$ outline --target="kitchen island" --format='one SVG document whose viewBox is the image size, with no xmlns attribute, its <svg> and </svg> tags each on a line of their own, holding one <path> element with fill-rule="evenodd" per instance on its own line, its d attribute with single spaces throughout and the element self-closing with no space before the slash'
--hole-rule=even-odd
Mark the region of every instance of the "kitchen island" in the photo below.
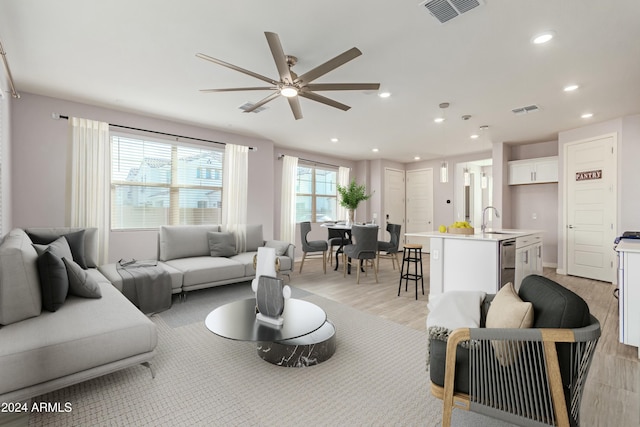
<svg viewBox="0 0 640 427">
<path fill-rule="evenodd" d="M 532 230 L 489 230 L 469 235 L 437 232 L 409 233 L 405 236 L 430 237 L 430 295 L 456 290 L 477 290 L 495 294 L 506 282 L 513 282 L 517 290 L 523 278 L 530 274 L 542 274 L 542 235 L 540 231 Z"/>
</svg>

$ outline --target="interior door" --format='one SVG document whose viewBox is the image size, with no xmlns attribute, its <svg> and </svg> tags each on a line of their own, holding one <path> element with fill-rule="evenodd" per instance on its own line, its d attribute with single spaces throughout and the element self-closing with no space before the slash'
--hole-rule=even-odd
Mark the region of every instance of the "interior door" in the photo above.
<svg viewBox="0 0 640 427">
<path fill-rule="evenodd" d="M 614 253 L 612 246 L 615 238 L 617 202 L 616 195 L 617 172 L 616 149 L 613 135 L 601 138 L 582 142 L 566 144 L 566 156 L 565 181 L 567 185 L 566 231 L 567 243 L 567 274 L 610 282 L 614 281 L 615 270 L 614 265 Z"/>
<path fill-rule="evenodd" d="M 433 169 L 409 170 L 406 174 L 406 232 L 424 232 L 433 231 Z M 430 237 L 406 237 L 406 243 L 418 243 L 423 245 L 423 252 L 429 252 Z"/>
<path fill-rule="evenodd" d="M 404 234 L 405 226 L 405 175 L 404 171 L 389 168 L 385 168 L 384 189 L 384 211 L 383 218 L 379 220 L 381 232 L 380 235 L 381 240 L 387 240 L 391 237 L 386 233 L 385 228 L 387 223 L 400 224 L 402 235 Z"/>
</svg>

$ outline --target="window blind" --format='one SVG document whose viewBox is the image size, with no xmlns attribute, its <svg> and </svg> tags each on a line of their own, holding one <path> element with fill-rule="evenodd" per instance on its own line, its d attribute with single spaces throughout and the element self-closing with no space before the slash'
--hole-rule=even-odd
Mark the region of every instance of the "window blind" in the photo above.
<svg viewBox="0 0 640 427">
<path fill-rule="evenodd" d="M 162 225 L 170 225 L 217 224 L 221 222 L 221 206 L 223 186 L 222 179 L 222 170 L 224 151 L 210 148 L 167 141 L 155 140 L 134 136 L 113 134 L 111 140 L 111 181 L 112 185 L 111 206 L 111 228 L 115 230 L 156 228 Z"/>
</svg>

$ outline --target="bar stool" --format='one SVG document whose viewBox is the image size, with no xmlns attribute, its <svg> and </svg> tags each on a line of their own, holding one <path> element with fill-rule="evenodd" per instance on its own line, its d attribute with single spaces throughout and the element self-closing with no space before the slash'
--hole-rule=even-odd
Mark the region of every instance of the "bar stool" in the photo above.
<svg viewBox="0 0 640 427">
<path fill-rule="evenodd" d="M 405 244 L 403 252 L 403 261 L 400 278 L 398 296 L 400 296 L 401 287 L 403 278 L 405 281 L 405 293 L 408 288 L 408 280 L 414 280 L 415 282 L 416 301 L 418 298 L 418 280 L 420 280 L 422 285 L 422 293 L 424 296 L 424 286 L 422 260 L 422 244 Z M 414 265 L 414 273 L 410 273 L 410 268 L 412 262 Z M 418 263 L 420 267 L 420 274 L 418 274 Z M 404 272 L 406 264 L 406 273 Z"/>
</svg>

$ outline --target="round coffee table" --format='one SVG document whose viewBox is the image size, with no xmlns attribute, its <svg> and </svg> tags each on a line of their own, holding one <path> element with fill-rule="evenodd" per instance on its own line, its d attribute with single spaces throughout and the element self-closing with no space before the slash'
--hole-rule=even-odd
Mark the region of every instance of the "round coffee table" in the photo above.
<svg viewBox="0 0 640 427">
<path fill-rule="evenodd" d="M 279 366 L 298 367 L 315 365 L 331 357 L 335 351 L 335 327 L 331 322 L 327 321 L 326 314 L 320 307 L 307 301 L 296 299 L 290 299 L 286 300 L 283 313 L 284 322 L 282 326 L 275 327 L 256 320 L 256 303 L 255 298 L 236 301 L 219 307 L 207 315 L 205 324 L 208 329 L 215 334 L 228 339 L 246 341 L 254 341 L 258 343 L 257 350 L 258 354 L 262 359 Z"/>
</svg>

